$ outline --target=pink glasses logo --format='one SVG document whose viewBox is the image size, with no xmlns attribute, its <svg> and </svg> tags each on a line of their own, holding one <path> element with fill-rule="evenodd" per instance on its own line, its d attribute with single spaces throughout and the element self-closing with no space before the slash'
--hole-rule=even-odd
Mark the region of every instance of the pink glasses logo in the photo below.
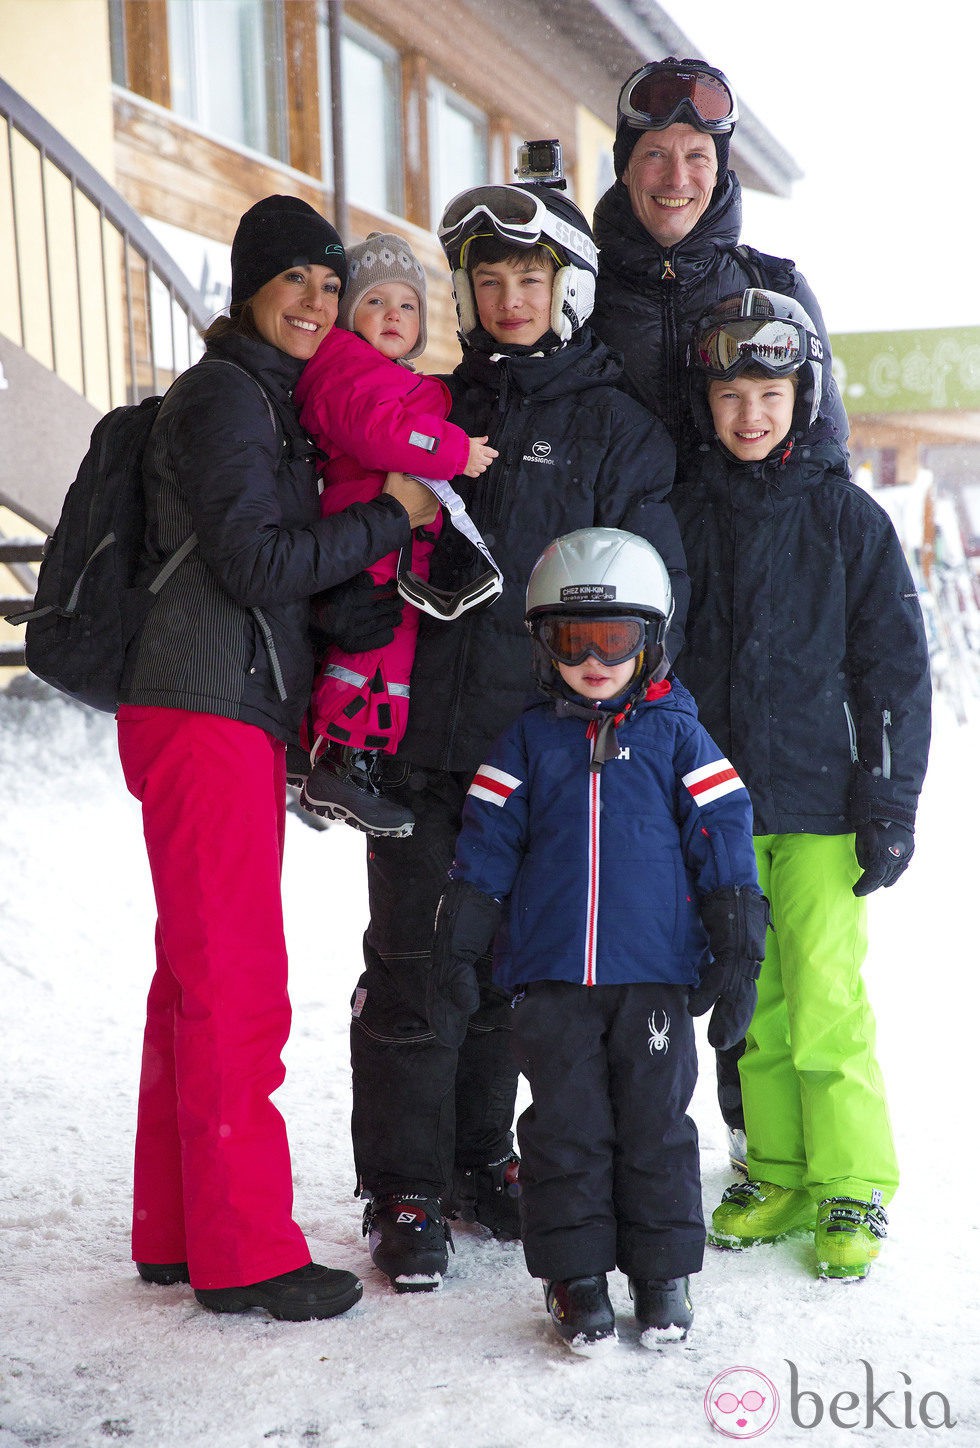
<svg viewBox="0 0 980 1448">
<path fill-rule="evenodd" d="M 779 1395 L 772 1381 L 757 1370 L 747 1367 L 732 1367 L 718 1374 L 708 1387 L 704 1400 L 704 1408 L 708 1420 L 715 1429 L 726 1437 L 739 1441 L 745 1441 L 762 1435 L 773 1425 L 779 1412 Z"/>
</svg>

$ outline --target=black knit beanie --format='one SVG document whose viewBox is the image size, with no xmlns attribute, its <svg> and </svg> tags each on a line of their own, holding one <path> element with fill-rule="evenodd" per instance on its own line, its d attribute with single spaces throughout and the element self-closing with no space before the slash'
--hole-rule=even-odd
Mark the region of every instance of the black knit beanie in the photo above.
<svg viewBox="0 0 980 1448">
<path fill-rule="evenodd" d="M 627 121 L 623 116 L 618 116 L 613 152 L 615 176 L 621 181 L 637 142 L 646 132 Z M 711 134 L 716 151 L 718 170 L 716 186 L 723 181 L 728 169 L 730 144 L 732 132 Z"/>
<path fill-rule="evenodd" d="M 283 195 L 271 195 L 256 203 L 241 218 L 231 248 L 232 289 L 231 305 L 246 302 L 267 282 L 293 266 L 320 265 L 329 267 L 338 275 L 342 291 L 347 279 L 347 261 L 342 241 L 334 227 L 311 206 L 300 198 Z"/>
</svg>

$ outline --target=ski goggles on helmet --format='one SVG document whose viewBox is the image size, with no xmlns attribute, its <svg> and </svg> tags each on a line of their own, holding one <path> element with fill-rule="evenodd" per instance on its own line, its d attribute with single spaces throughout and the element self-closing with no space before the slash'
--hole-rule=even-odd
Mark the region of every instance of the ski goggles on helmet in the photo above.
<svg viewBox="0 0 980 1448">
<path fill-rule="evenodd" d="M 529 247 L 540 244 L 550 248 L 549 243 L 556 242 L 566 250 L 577 255 L 595 272 L 598 264 L 598 252 L 589 237 L 551 213 L 541 198 L 516 186 L 489 185 L 469 189 L 451 200 L 445 208 L 438 232 L 440 241 L 454 267 L 465 267 L 465 250 L 477 235 L 492 235 L 518 246 Z M 559 266 L 566 264 L 562 258 L 552 253 Z"/>
<path fill-rule="evenodd" d="M 643 618 L 623 615 L 608 617 L 560 614 L 542 616 L 531 621 L 533 635 L 553 661 L 568 666 L 581 665 L 590 655 L 606 666 L 622 664 L 638 656 L 646 644 L 647 624 Z"/>
<path fill-rule="evenodd" d="M 676 63 L 654 62 L 644 67 L 627 81 L 620 94 L 618 111 L 631 126 L 644 130 L 659 130 L 686 118 L 697 128 L 710 133 L 728 133 L 739 119 L 736 99 L 726 77 L 720 72 L 695 60 Z"/>
<path fill-rule="evenodd" d="M 800 324 L 790 320 L 739 318 L 703 326 L 695 335 L 693 345 L 694 362 L 711 378 L 727 381 L 753 364 L 774 377 L 788 376 L 798 371 L 810 357 L 819 358 L 822 350 L 819 339 Z"/>
</svg>

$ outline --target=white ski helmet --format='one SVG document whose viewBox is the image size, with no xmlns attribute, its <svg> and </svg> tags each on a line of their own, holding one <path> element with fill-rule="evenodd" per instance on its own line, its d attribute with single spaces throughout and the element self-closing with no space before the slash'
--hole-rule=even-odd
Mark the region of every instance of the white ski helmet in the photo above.
<svg viewBox="0 0 980 1448">
<path fill-rule="evenodd" d="M 640 619 L 643 625 L 641 660 L 630 694 L 640 693 L 651 680 L 662 680 L 671 665 L 664 645 L 674 607 L 669 573 L 658 551 L 642 537 L 620 529 L 599 527 L 582 529 L 554 540 L 543 552 L 533 567 L 527 587 L 525 621 L 534 642 L 534 664 L 536 680 L 546 692 L 552 692 L 558 681 L 552 656 L 541 637 L 543 621 L 558 615 Z"/>
<path fill-rule="evenodd" d="M 553 284 L 550 326 L 561 342 L 567 342 L 592 314 L 599 257 L 587 220 L 574 203 L 557 188 L 538 183 L 477 186 L 458 194 L 446 205 L 437 233 L 451 267 L 454 294 L 461 338 L 465 342 L 480 322 L 466 263 L 467 246 L 478 236 L 492 236 L 515 247 L 528 249 L 541 244 L 558 264 Z"/>
<path fill-rule="evenodd" d="M 719 300 L 699 318 L 693 332 L 688 351 L 692 409 L 700 430 L 707 439 L 715 436 L 710 416 L 705 417 L 707 387 L 704 379 L 730 380 L 752 366 L 774 377 L 799 376 L 792 426 L 793 438 L 801 437 L 818 417 L 823 394 L 824 346 L 810 317 L 794 298 L 766 289 L 750 288 Z"/>
</svg>

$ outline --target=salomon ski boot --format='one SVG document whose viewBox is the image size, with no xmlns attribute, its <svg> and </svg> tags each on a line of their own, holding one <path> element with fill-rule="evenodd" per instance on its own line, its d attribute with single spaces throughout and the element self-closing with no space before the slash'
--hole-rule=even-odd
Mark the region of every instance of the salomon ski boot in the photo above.
<svg viewBox="0 0 980 1448">
<path fill-rule="evenodd" d="M 342 821 L 366 834 L 399 838 L 411 835 L 415 820 L 413 812 L 384 795 L 382 788 L 379 751 L 350 748 L 318 738 L 313 767 L 301 790 L 300 801 L 304 808 L 319 816 Z"/>
<path fill-rule="evenodd" d="M 569 1350 L 577 1354 L 588 1355 L 605 1350 L 617 1341 L 615 1317 L 608 1295 L 606 1274 L 549 1282 L 544 1287 L 546 1306 L 556 1331 Z"/>
<path fill-rule="evenodd" d="M 789 1189 L 764 1181 L 747 1181 L 735 1184 L 726 1189 L 719 1205 L 714 1211 L 707 1240 L 713 1246 L 736 1250 L 755 1245 L 775 1242 L 797 1229 L 814 1227 L 815 1207 L 807 1192 L 801 1189 Z"/>
<path fill-rule="evenodd" d="M 653 1280 L 629 1279 L 629 1291 L 634 1303 L 635 1316 L 641 1331 L 639 1340 L 642 1346 L 652 1349 L 663 1343 L 684 1341 L 693 1322 L 694 1312 L 689 1292 L 689 1278 L 684 1277 L 675 1279 Z"/>
<path fill-rule="evenodd" d="M 866 1277 L 880 1249 L 880 1242 L 887 1236 L 887 1215 L 880 1206 L 851 1198 L 843 1197 L 822 1200 L 818 1209 L 815 1239 L 818 1275 L 823 1278 L 847 1281 L 858 1281 Z"/>
<path fill-rule="evenodd" d="M 439 1289 L 448 1265 L 448 1249 L 453 1246 L 451 1234 L 437 1199 L 408 1194 L 387 1194 L 367 1201 L 363 1220 L 363 1235 L 367 1237 L 373 1263 L 389 1278 L 396 1292 L 419 1292 Z"/>
</svg>

